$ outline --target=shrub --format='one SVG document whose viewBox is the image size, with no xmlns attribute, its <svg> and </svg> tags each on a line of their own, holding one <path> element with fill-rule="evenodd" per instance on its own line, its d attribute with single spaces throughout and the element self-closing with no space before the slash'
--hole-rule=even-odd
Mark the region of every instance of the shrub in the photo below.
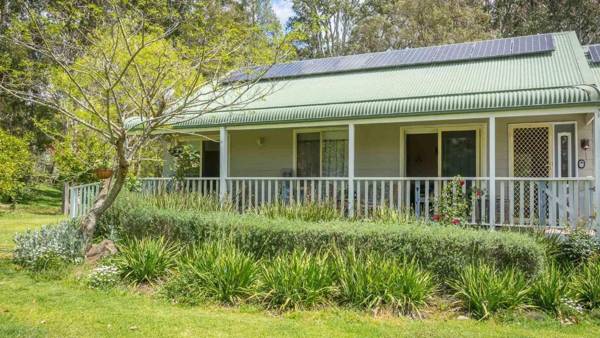
<svg viewBox="0 0 600 338">
<path fill-rule="evenodd" d="M 600 307 L 600 262 L 595 261 L 591 261 L 578 269 L 574 275 L 571 287 L 572 293 L 576 301 L 577 301 L 589 309 L 592 309 Z"/>
<path fill-rule="evenodd" d="M 459 278 L 450 283 L 451 287 L 456 291 L 455 295 L 461 302 L 463 308 L 468 311 L 477 318 L 482 319 L 488 318 L 492 314 L 500 310 L 508 310 L 525 306 L 529 289 L 527 286 L 527 281 L 524 274 L 515 269 L 499 270 L 490 265 L 484 264 L 471 264 L 464 269 L 460 274 Z"/>
<path fill-rule="evenodd" d="M 282 310 L 306 308 L 311 308 L 321 305 L 327 304 L 331 301 L 334 291 L 335 276 L 328 254 L 319 253 L 311 254 L 306 251 L 295 251 L 278 256 L 263 265 L 261 289 L 261 298 L 267 307 Z"/>
<path fill-rule="evenodd" d="M 119 245 L 119 249 L 120 253 L 114 258 L 114 264 L 119 270 L 122 277 L 137 283 L 153 282 L 166 275 L 175 266 L 175 258 L 179 249 L 174 245 L 170 243 L 162 237 L 155 239 L 146 238 L 139 240 L 127 240 L 124 245 Z"/>
<path fill-rule="evenodd" d="M 600 249 L 600 242 L 584 228 L 578 228 L 565 238 L 561 243 L 560 252 L 558 259 L 565 264 L 577 264 L 584 263 L 591 258 L 599 253 Z"/>
<path fill-rule="evenodd" d="M 78 263 L 83 261 L 85 247 L 82 234 L 73 223 L 65 222 L 55 225 L 47 225 L 38 230 L 31 230 L 16 235 L 14 239 L 15 243 L 15 247 L 13 255 L 15 263 L 33 270 L 38 271 L 48 270 L 60 268 L 65 264 Z"/>
<path fill-rule="evenodd" d="M 395 208 L 384 205 L 374 209 L 372 213 L 369 217 L 370 220 L 374 222 L 385 223 L 406 223 L 421 224 L 425 225 L 423 221 L 416 218 L 414 214 L 409 210 L 404 210 L 400 212 Z"/>
<path fill-rule="evenodd" d="M 533 238 L 543 247 L 545 256 L 547 260 L 558 263 L 562 263 L 561 254 L 562 256 L 563 236 L 556 234 L 546 234 L 544 230 L 539 231 L 534 231 L 532 234 Z"/>
<path fill-rule="evenodd" d="M 529 236 L 515 233 L 482 231 L 471 229 L 420 224 L 416 226 L 412 224 L 383 223 L 336 220 L 325 223 L 277 218 L 271 219 L 260 215 L 219 212 L 177 211 L 166 209 L 159 209 L 146 205 L 143 199 L 128 198 L 118 201 L 100 220 L 106 230 L 108 224 L 115 225 L 124 235 L 137 237 L 150 236 L 165 236 L 171 239 L 189 242 L 202 242 L 229 236 L 240 249 L 260 257 L 272 257 L 280 253 L 301 249 L 316 252 L 330 249 L 334 246 L 341 248 L 353 245 L 362 249 L 400 257 L 414 257 L 422 267 L 433 272 L 439 278 L 455 277 L 462 267 L 482 259 L 501 268 L 513 266 L 531 276 L 540 271 L 544 261 L 543 247 Z"/>
<path fill-rule="evenodd" d="M 92 270 L 92 271 L 88 277 L 87 282 L 88 286 L 92 288 L 103 289 L 108 289 L 114 287 L 120 281 L 119 270 L 116 266 L 112 265 L 100 265 Z"/>
<path fill-rule="evenodd" d="M 568 275 L 560 269 L 556 264 L 549 264 L 540 275 L 536 277 L 531 286 L 531 292 L 530 296 L 533 305 L 545 311 L 558 315 L 560 315 L 563 308 L 568 301 Z"/>
<path fill-rule="evenodd" d="M 242 252 L 229 243 L 220 241 L 201 245 L 193 248 L 188 255 L 178 262 L 178 273 L 174 279 L 166 285 L 165 290 L 167 297 L 186 303 L 194 304 L 203 299 L 209 299 L 228 304 L 233 304 L 247 300 L 256 292 L 256 284 L 258 279 L 259 263 L 252 256 Z"/>
<path fill-rule="evenodd" d="M 25 179 L 31 174 L 33 162 L 27 141 L 23 138 L 12 136 L 0 128 L 0 202 L 5 201 L 15 203 L 17 198 L 22 194 L 25 187 Z"/>
<path fill-rule="evenodd" d="M 388 308 L 395 311 L 407 314 L 415 312 L 424 305 L 434 292 L 434 284 L 429 273 L 422 270 L 414 260 L 401 259 L 385 257 L 377 253 L 359 254 L 353 247 L 335 255 L 335 268 L 337 283 L 339 290 L 338 299 L 341 304 L 349 305 L 361 308 L 373 309 Z"/>
<path fill-rule="evenodd" d="M 466 182 L 460 176 L 456 176 L 444 186 L 440 195 L 435 202 L 438 211 L 439 221 L 444 224 L 448 225 L 452 224 L 457 225 L 464 224 L 467 218 L 470 208 L 470 204 L 462 189 Z"/>
<path fill-rule="evenodd" d="M 259 215 L 263 215 L 270 218 L 277 218 L 279 217 L 291 220 L 299 220 L 315 222 L 324 222 L 339 219 L 343 216 L 329 203 L 323 203 L 310 202 L 301 204 L 300 203 L 282 204 L 284 203 L 267 204 L 259 207 L 256 211 Z"/>
<path fill-rule="evenodd" d="M 125 194 L 123 199 L 134 198 L 142 198 L 147 205 L 154 208 L 176 210 L 184 211 L 188 210 L 205 211 L 217 211 L 224 210 L 217 195 L 212 195 L 205 196 L 198 194 L 192 194 L 184 192 L 171 192 L 173 193 L 168 193 L 153 195 L 144 194 L 140 195 Z M 177 181 L 171 181 L 177 183 Z"/>
</svg>

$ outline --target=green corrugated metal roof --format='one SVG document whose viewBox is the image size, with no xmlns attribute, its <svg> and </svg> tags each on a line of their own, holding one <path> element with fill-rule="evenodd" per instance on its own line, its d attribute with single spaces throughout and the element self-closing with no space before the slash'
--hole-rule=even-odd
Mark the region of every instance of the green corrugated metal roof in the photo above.
<svg viewBox="0 0 600 338">
<path fill-rule="evenodd" d="M 256 90 L 274 89 L 271 94 L 240 109 L 200 115 L 173 125 L 184 128 L 231 125 L 258 124 L 389 116 L 400 116 L 414 114 L 443 113 L 514 109 L 600 103 L 599 93 L 593 86 L 596 82 L 585 57 L 583 49 L 574 32 L 554 33 L 556 50 L 550 53 L 528 55 L 462 62 L 424 65 L 346 73 L 309 76 L 283 80 L 258 82 Z"/>
</svg>

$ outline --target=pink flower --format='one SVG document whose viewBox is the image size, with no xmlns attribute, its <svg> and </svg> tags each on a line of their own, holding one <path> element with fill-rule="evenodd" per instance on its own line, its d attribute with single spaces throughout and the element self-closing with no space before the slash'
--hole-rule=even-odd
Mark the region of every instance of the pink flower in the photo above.
<svg viewBox="0 0 600 338">
<path fill-rule="evenodd" d="M 459 225 L 460 223 L 460 219 L 457 218 L 453 218 L 451 222 L 453 225 Z"/>
<path fill-rule="evenodd" d="M 460 180 L 459 182 L 461 187 L 464 186 L 465 182 L 464 180 Z"/>
<path fill-rule="evenodd" d="M 440 215 L 438 214 L 434 214 L 432 217 L 432 221 L 437 222 L 440 220 Z"/>
<path fill-rule="evenodd" d="M 476 191 L 476 196 L 479 196 L 477 197 L 481 196 L 482 192 L 481 194 L 481 191 Z"/>
</svg>

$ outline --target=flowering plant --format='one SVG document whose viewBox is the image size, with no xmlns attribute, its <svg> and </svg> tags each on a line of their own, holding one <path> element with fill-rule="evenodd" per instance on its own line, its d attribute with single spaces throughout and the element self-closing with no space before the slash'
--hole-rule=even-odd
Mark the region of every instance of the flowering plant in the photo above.
<svg viewBox="0 0 600 338">
<path fill-rule="evenodd" d="M 467 217 L 469 210 L 469 204 L 463 190 L 466 182 L 460 176 L 456 176 L 444 186 L 439 197 L 435 202 L 438 211 L 439 212 L 432 217 L 432 220 L 437 221 L 443 224 L 447 224 L 460 225 L 464 223 Z"/>
<path fill-rule="evenodd" d="M 119 271 L 117 267 L 113 265 L 100 265 L 93 270 L 88 277 L 87 283 L 90 288 L 107 289 L 115 286 L 119 281 Z"/>
</svg>

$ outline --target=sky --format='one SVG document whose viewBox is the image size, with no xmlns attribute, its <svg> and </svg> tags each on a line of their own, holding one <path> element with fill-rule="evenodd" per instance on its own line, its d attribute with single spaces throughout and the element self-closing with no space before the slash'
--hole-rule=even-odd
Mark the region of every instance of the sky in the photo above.
<svg viewBox="0 0 600 338">
<path fill-rule="evenodd" d="M 293 14 L 292 7 L 292 1 L 290 0 L 272 0 L 272 7 L 275 13 L 275 14 L 281 23 L 283 28 L 286 24 L 289 17 Z"/>
</svg>

